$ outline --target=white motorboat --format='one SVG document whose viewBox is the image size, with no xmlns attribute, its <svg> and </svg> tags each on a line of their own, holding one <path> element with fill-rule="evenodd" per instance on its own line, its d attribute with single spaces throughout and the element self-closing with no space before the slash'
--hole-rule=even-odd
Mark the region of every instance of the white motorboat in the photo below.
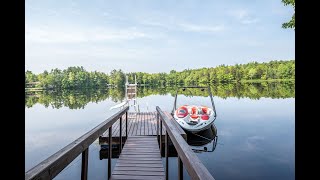
<svg viewBox="0 0 320 180">
<path fill-rule="evenodd" d="M 174 118 L 183 129 L 190 132 L 195 133 L 205 130 L 211 127 L 212 124 L 215 120 L 217 115 L 216 112 L 211 91 L 209 85 L 208 87 L 186 87 L 178 88 L 175 98 L 174 108 L 173 109 L 172 113 L 171 113 Z M 176 107 L 177 97 L 179 90 L 185 91 L 188 88 L 201 88 L 201 92 L 202 91 L 207 88 L 210 96 L 211 102 L 212 107 L 208 107 L 203 105 L 197 105 L 193 104 L 189 105 L 183 105 L 179 107 Z"/>
</svg>

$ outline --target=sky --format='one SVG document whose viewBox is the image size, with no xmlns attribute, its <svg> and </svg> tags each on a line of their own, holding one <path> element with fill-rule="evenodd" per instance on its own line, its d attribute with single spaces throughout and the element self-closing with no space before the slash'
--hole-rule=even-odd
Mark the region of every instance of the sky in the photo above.
<svg viewBox="0 0 320 180">
<path fill-rule="evenodd" d="M 294 11 L 291 6 L 284 6 L 281 0 L 200 0 L 78 0 L 25 0 L 25 70 L 30 70 L 36 74 L 56 68 L 65 69 L 71 66 L 82 66 L 88 71 L 98 71 L 108 73 L 114 69 L 121 69 L 125 72 L 146 72 L 150 73 L 167 72 L 173 69 L 179 71 L 186 69 L 193 69 L 205 67 L 215 67 L 223 64 L 227 65 L 242 64 L 255 61 L 260 62 L 267 62 L 273 60 L 290 60 L 295 59 L 295 33 L 293 29 L 282 29 L 282 23 L 289 21 Z"/>
</svg>

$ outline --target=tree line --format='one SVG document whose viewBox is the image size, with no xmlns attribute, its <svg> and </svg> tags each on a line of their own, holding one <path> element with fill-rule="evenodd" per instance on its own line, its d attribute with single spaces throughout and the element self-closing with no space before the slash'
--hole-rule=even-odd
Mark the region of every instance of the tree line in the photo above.
<svg viewBox="0 0 320 180">
<path fill-rule="evenodd" d="M 65 106 L 71 109 L 82 109 L 90 102 L 98 102 L 106 100 L 108 98 L 115 102 L 122 102 L 125 98 L 125 92 L 124 88 L 95 89 L 70 90 L 64 89 L 60 91 L 48 91 L 30 92 L 26 92 L 25 101 L 25 107 L 29 108 L 38 103 L 42 104 L 46 107 L 50 106 L 58 109 Z M 291 98 L 295 97 L 295 83 L 290 81 L 286 82 L 276 82 L 268 83 L 270 82 L 254 83 L 232 83 L 211 85 L 211 89 L 213 96 L 225 99 L 231 97 L 241 98 L 260 99 L 261 97 L 272 98 Z M 152 95 L 170 95 L 174 97 L 177 89 L 173 87 L 164 87 L 160 88 L 150 87 L 139 87 L 137 95 L 140 98 Z M 190 96 L 200 96 L 207 97 L 206 91 L 202 91 L 199 89 L 195 88 L 185 92 L 179 90 L 179 94 Z"/>
<path fill-rule="evenodd" d="M 195 85 L 213 83 L 218 83 L 248 81 L 274 80 L 278 79 L 283 80 L 295 80 L 295 60 L 281 61 L 274 61 L 258 63 L 259 62 L 251 62 L 246 64 L 226 65 L 221 65 L 217 67 L 194 69 L 186 69 L 180 72 L 172 70 L 168 73 L 156 73 L 134 72 L 126 73 L 121 70 L 113 70 L 108 74 L 96 71 L 90 72 L 86 71 L 83 67 L 70 67 L 64 70 L 61 70 L 57 68 L 53 69 L 49 72 L 45 70 L 43 73 L 35 74 L 28 70 L 25 73 L 25 79 L 26 87 L 34 87 L 48 89 L 71 89 L 114 86 L 119 87 L 124 86 L 126 74 L 130 83 L 134 82 L 135 75 L 139 85 L 146 86 L 160 86 Z"/>
<path fill-rule="evenodd" d="M 232 97 L 238 98 L 242 98 L 259 99 L 262 97 L 275 99 L 282 98 L 291 98 L 295 97 L 295 83 L 291 81 L 286 81 L 282 82 L 271 82 L 249 83 L 221 83 L 210 85 L 210 88 L 213 96 L 219 97 L 224 99 Z M 176 92 L 176 88 L 172 87 L 155 88 L 149 87 L 138 88 L 137 97 L 141 98 L 152 95 L 165 95 L 170 94 L 174 97 Z M 189 88 L 188 91 L 178 91 L 178 93 L 187 96 L 197 96 L 208 97 L 209 95 L 207 91 L 202 91 L 198 88 Z"/>
</svg>

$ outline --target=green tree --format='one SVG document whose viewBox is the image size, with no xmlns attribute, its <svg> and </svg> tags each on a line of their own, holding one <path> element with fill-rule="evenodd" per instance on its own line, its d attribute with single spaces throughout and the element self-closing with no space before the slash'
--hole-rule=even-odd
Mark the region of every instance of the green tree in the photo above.
<svg viewBox="0 0 320 180">
<path fill-rule="evenodd" d="M 282 24 L 282 28 L 291 28 L 295 29 L 295 12 L 294 12 L 292 17 L 290 21 Z M 292 6 L 294 11 L 295 11 L 295 0 L 282 0 L 282 1 L 286 7 L 288 5 Z"/>
<path fill-rule="evenodd" d="M 37 81 L 37 76 L 36 75 L 32 73 L 32 71 L 27 70 L 25 73 L 25 81 L 26 83 L 35 82 Z"/>
<path fill-rule="evenodd" d="M 252 79 L 256 76 L 257 72 L 257 70 L 253 68 L 251 68 L 248 73 L 248 77 L 251 79 Z"/>
<path fill-rule="evenodd" d="M 107 87 L 108 84 L 114 87 L 122 87 L 125 82 L 125 76 L 127 75 L 130 83 L 134 83 L 134 75 L 136 75 L 138 84 L 144 84 L 147 86 L 164 86 L 201 85 L 209 83 L 231 82 L 235 81 L 238 82 L 244 80 L 261 80 L 284 79 L 295 79 L 295 61 L 293 60 L 285 61 L 281 60 L 279 61 L 273 61 L 260 63 L 256 62 L 252 62 L 245 64 L 237 64 L 233 66 L 229 65 L 222 65 L 215 67 L 195 69 L 186 69 L 180 72 L 172 70 L 168 73 L 146 73 L 142 72 L 124 73 L 121 69 L 117 70 L 112 70 L 109 75 L 98 71 L 88 72 L 82 67 L 69 67 L 63 71 L 59 69 L 52 69 L 50 72 L 46 71 L 37 75 L 32 73 L 31 71 L 26 71 L 25 74 L 26 88 L 29 82 L 40 82 L 35 86 L 47 89 L 70 89 L 93 88 Z"/>
</svg>

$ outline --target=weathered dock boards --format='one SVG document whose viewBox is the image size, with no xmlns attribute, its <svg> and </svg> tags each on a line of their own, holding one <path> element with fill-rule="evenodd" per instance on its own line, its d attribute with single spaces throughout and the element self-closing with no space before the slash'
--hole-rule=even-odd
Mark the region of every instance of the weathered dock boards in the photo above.
<svg viewBox="0 0 320 180">
<path fill-rule="evenodd" d="M 156 120 L 157 115 L 156 112 L 143 112 L 137 113 L 129 112 L 128 115 L 128 137 L 133 136 L 156 136 L 157 134 L 156 129 L 157 131 L 157 118 Z M 113 124 L 112 127 L 112 137 L 119 137 L 120 135 L 120 128 L 119 126 L 120 122 L 119 120 Z M 122 136 L 125 137 L 125 116 L 123 116 L 122 119 Z M 108 137 L 108 130 L 101 136 L 104 137 Z M 162 134 L 165 134 L 165 127 L 163 126 Z M 169 113 L 165 112 L 168 117 L 172 117 Z"/>
<path fill-rule="evenodd" d="M 153 136 L 133 136 L 128 138 L 124 146 L 121 154 L 112 173 L 111 179 L 115 180 L 118 179 L 148 179 L 153 180 L 157 179 L 158 180 L 165 179 L 165 173 L 160 154 L 159 145 L 158 147 L 157 137 Z"/>
</svg>

